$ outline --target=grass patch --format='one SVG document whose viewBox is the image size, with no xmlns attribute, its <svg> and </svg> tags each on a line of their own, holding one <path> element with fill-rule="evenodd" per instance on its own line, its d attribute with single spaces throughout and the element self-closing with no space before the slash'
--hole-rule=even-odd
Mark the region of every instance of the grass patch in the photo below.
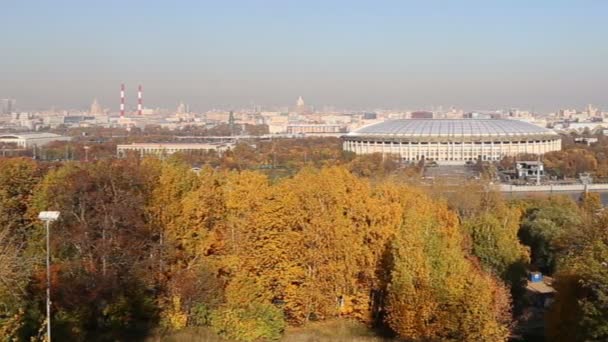
<svg viewBox="0 0 608 342">
<path fill-rule="evenodd" d="M 309 323 L 306 326 L 294 328 L 287 328 L 286 332 L 281 341 L 286 342 L 324 342 L 328 341 L 343 342 L 384 342 L 395 341 L 394 339 L 382 337 L 365 325 L 355 321 L 339 319 L 329 321 Z"/>
<path fill-rule="evenodd" d="M 206 327 L 190 327 L 176 332 L 166 333 L 154 332 L 150 337 L 146 338 L 144 342 L 214 342 L 225 342 L 230 341 L 223 339 L 213 332 L 210 328 Z"/>
<path fill-rule="evenodd" d="M 393 342 L 397 339 L 386 338 L 379 335 L 364 324 L 354 321 L 342 319 L 337 319 L 323 322 L 314 322 L 302 327 L 288 327 L 285 332 L 284 336 L 279 340 L 282 342 Z M 205 326 L 200 328 L 187 328 L 181 331 L 167 334 L 155 333 L 144 342 L 227 342 L 232 340 L 222 339 Z"/>
</svg>

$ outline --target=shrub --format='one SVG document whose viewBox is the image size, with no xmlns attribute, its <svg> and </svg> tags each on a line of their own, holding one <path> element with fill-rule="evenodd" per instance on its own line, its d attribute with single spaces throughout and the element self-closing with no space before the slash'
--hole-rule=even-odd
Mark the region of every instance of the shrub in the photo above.
<svg viewBox="0 0 608 342">
<path fill-rule="evenodd" d="M 199 303 L 194 305 L 190 311 L 188 326 L 206 326 L 210 324 L 211 312 L 208 306 L 201 303 Z"/>
<path fill-rule="evenodd" d="M 285 328 L 285 323 L 282 311 L 278 308 L 269 304 L 254 303 L 250 305 L 242 307 L 223 307 L 213 312 L 211 316 L 211 325 L 213 330 L 222 337 L 245 341 L 253 341 L 261 339 L 272 340 L 276 340 L 280 338 Z"/>
<path fill-rule="evenodd" d="M 161 312 L 161 316 L 160 325 L 164 328 L 170 330 L 178 330 L 182 329 L 186 327 L 188 317 L 186 313 L 182 311 L 181 298 L 174 295 L 169 303 L 166 304 L 167 308 Z"/>
</svg>

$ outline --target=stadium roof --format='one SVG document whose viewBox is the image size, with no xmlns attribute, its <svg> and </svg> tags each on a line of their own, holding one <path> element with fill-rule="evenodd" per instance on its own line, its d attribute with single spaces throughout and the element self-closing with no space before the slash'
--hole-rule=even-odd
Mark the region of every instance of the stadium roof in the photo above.
<svg viewBox="0 0 608 342">
<path fill-rule="evenodd" d="M 495 136 L 504 136 L 557 135 L 553 131 L 525 122 L 515 120 L 503 119 L 401 119 L 397 120 L 391 120 L 363 127 L 347 135 L 352 136 L 415 137 L 437 136 L 438 137 L 472 137 Z"/>
</svg>

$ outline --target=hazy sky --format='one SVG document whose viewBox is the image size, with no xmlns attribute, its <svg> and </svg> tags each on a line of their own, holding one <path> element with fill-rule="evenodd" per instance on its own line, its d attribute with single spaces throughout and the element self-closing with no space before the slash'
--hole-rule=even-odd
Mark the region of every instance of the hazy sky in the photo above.
<svg viewBox="0 0 608 342">
<path fill-rule="evenodd" d="M 133 0 L 0 0 L 0 98 L 15 97 L 21 109 L 57 107 L 84 108 L 97 96 L 103 106 L 117 110 L 120 82 L 127 84 L 128 105 L 134 105 L 137 83 L 144 85 L 145 104 L 150 107 L 174 107 L 181 99 L 200 111 L 216 106 L 269 105 L 291 105 L 300 94 L 308 103 L 320 106 L 328 104 L 352 108 L 424 108 L 441 105 L 477 109 L 515 107 L 543 110 L 554 110 L 561 107 L 581 107 L 591 102 L 608 110 L 608 0 L 503 0 L 335 1 L 175 0 L 171 1 Z"/>
</svg>

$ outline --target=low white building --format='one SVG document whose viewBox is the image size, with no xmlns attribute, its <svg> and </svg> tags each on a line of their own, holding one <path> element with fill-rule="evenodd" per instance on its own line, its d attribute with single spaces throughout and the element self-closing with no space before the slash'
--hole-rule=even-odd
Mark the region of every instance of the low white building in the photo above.
<svg viewBox="0 0 608 342">
<path fill-rule="evenodd" d="M 70 141 L 72 137 L 58 135 L 53 133 L 45 133 L 32 132 L 28 133 L 8 134 L 0 134 L 0 143 L 7 143 L 14 144 L 22 148 L 29 148 L 35 146 L 39 147 L 55 141 Z"/>
<path fill-rule="evenodd" d="M 590 146 L 593 144 L 598 142 L 598 138 L 588 137 L 580 137 L 574 139 L 574 142 L 580 144 L 584 144 L 588 146 Z"/>
<path fill-rule="evenodd" d="M 203 143 L 135 143 L 129 144 L 117 145 L 117 157 L 124 157 L 131 152 L 136 153 L 141 156 L 148 155 L 154 155 L 161 156 L 181 152 L 185 152 L 187 153 L 197 151 L 216 151 L 221 154 L 231 149 L 234 144 L 228 143 L 215 144 Z"/>
<path fill-rule="evenodd" d="M 604 122 L 571 122 L 569 123 L 556 123 L 554 126 L 554 130 L 561 132 L 567 132 L 567 133 L 571 132 L 582 133 L 587 129 L 592 132 L 599 131 L 608 128 L 608 123 Z"/>
<path fill-rule="evenodd" d="M 328 124 L 291 124 L 287 126 L 287 134 L 295 134 L 318 133 L 346 133 L 346 128 L 344 125 Z"/>
<path fill-rule="evenodd" d="M 516 164 L 517 177 L 520 179 L 539 179 L 545 175 L 544 170 L 544 166 L 542 162 L 538 161 L 518 161 Z"/>
</svg>

